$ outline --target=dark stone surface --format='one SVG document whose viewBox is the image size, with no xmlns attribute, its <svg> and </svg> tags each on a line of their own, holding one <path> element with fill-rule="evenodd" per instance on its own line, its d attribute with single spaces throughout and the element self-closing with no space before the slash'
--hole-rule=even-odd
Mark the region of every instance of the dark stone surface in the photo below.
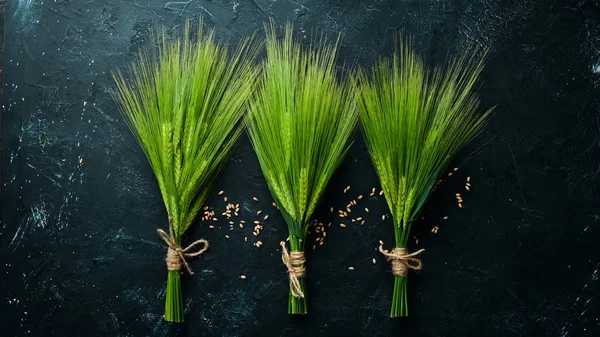
<svg viewBox="0 0 600 337">
<path fill-rule="evenodd" d="M 67 1 L 15 0 L 7 3 L 0 243 L 0 324 L 3 336 L 360 336 L 367 335 L 390 336 L 599 336 L 600 272 L 598 182 L 600 170 L 600 5 L 598 1 L 382 0 L 372 1 L 261 0 L 168 2 L 152 0 Z M 375 251 L 379 239 L 392 243 L 392 224 L 379 219 L 387 211 L 383 198 L 363 199 L 358 206 L 370 208 L 364 227 L 351 223 L 344 230 L 328 207 L 340 207 L 378 183 L 359 133 L 345 163 L 334 177 L 317 217 L 332 224 L 324 246 L 308 253 L 310 315 L 299 319 L 286 314 L 287 280 L 277 243 L 286 236 L 285 226 L 274 208 L 247 137 L 243 137 L 216 191 L 224 189 L 230 201 L 242 204 L 242 218 L 253 221 L 257 209 L 271 216 L 261 237 L 263 248 L 255 249 L 250 228 L 229 231 L 225 219 L 213 231 L 200 222 L 189 231 L 187 241 L 205 236 L 213 244 L 205 256 L 190 263 L 197 275 L 182 278 L 187 310 L 184 325 L 166 324 L 162 319 L 166 274 L 162 258 L 166 251 L 154 229 L 167 223 L 165 211 L 151 169 L 112 101 L 111 70 L 132 63 L 139 48 L 149 46 L 148 27 L 162 25 L 175 30 L 187 19 L 204 15 L 209 26 L 215 26 L 221 38 L 235 43 L 241 36 L 257 32 L 271 15 L 280 25 L 289 19 L 308 36 L 317 28 L 330 38 L 343 33 L 341 62 L 370 65 L 375 58 L 391 54 L 394 33 L 401 30 L 415 37 L 417 47 L 433 64 L 462 51 L 472 41 L 491 48 L 481 90 L 484 108 L 497 104 L 495 116 L 480 137 L 455 162 L 461 169 L 435 192 L 413 234 L 420 240 L 410 248 L 425 248 L 423 271 L 410 274 L 410 319 L 388 318 L 393 282 L 388 266 Z M 472 176 L 473 192 L 464 194 L 465 209 L 457 209 L 454 198 L 468 176 Z M 216 194 L 207 204 L 220 210 L 225 204 Z M 347 196 L 341 193 L 346 184 L 353 186 Z M 430 233 L 432 226 L 440 226 L 438 235 Z"/>
<path fill-rule="evenodd" d="M 0 65 L 2 65 L 0 68 L 0 101 L 4 102 L 3 101 L 3 79 L 4 75 L 3 71 L 4 69 L 3 65 L 4 45 L 4 7 L 5 5 L 4 0 L 0 0 Z M 0 125 L 2 125 L 2 115 L 3 109 L 0 104 Z M 2 136 L 2 132 L 0 129 L 0 156 L 1 154 L 1 150 L 2 142 L 1 144 Z M 1 173 L 1 168 L 0 171 Z"/>
</svg>

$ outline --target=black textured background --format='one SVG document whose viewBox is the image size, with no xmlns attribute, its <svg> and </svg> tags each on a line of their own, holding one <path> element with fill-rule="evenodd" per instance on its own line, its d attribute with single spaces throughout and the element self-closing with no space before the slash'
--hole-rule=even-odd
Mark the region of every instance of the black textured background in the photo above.
<svg viewBox="0 0 600 337">
<path fill-rule="evenodd" d="M 600 271 L 598 181 L 600 170 L 600 5 L 599 1 L 417 0 L 408 1 L 226 0 L 174 2 L 151 0 L 14 0 L 7 3 L 5 21 L 2 176 L 0 243 L 0 324 L 2 336 L 477 336 L 599 336 Z M 190 262 L 197 275 L 183 277 L 187 322 L 177 326 L 162 321 L 166 273 L 162 260 L 166 249 L 154 230 L 166 224 L 166 215 L 151 169 L 111 99 L 113 85 L 108 72 L 133 62 L 138 49 L 149 46 L 148 28 L 163 25 L 176 31 L 186 19 L 200 16 L 217 29 L 220 38 L 235 44 L 239 37 L 257 32 L 271 15 L 279 25 L 291 19 L 302 37 L 318 29 L 330 38 L 343 33 L 340 61 L 368 66 L 376 57 L 390 55 L 394 33 L 400 30 L 415 36 L 418 50 L 434 64 L 459 53 L 471 42 L 491 48 L 481 90 L 483 107 L 498 106 L 488 128 L 455 162 L 461 169 L 435 192 L 415 230 L 411 249 L 425 248 L 423 271 L 409 275 L 410 318 L 388 318 L 393 282 L 388 266 L 375 250 L 379 239 L 392 243 L 392 222 L 380 218 L 387 210 L 382 197 L 362 199 L 353 215 L 367 218 L 364 227 L 351 222 L 346 229 L 328 207 L 340 208 L 359 194 L 365 194 L 378 183 L 360 135 L 331 183 L 318 216 L 325 223 L 333 222 L 323 246 L 308 253 L 308 290 L 310 314 L 302 319 L 286 314 L 287 280 L 277 243 L 287 236 L 284 224 L 273 206 L 249 141 L 244 135 L 218 187 L 232 202 L 242 204 L 242 217 L 250 222 L 258 209 L 271 216 L 260 238 L 264 247 L 256 249 L 250 228 L 229 230 L 224 219 L 213 229 L 200 222 L 188 232 L 188 240 L 204 237 L 211 241 L 211 249 L 203 257 Z M 221 211 L 225 202 L 216 193 L 207 204 Z M 458 209 L 453 195 L 463 191 L 466 207 Z M 464 192 L 464 179 L 472 176 L 473 192 Z M 352 187 L 347 195 L 341 193 L 346 184 Z M 441 227 L 437 235 L 430 233 L 433 226 Z M 357 211 L 369 206 L 371 213 Z"/>
</svg>

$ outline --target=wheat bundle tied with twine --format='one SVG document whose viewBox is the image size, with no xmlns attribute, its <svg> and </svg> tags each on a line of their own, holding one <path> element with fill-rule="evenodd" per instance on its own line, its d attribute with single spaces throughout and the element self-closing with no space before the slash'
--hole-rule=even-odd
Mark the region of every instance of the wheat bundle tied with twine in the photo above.
<svg viewBox="0 0 600 337">
<path fill-rule="evenodd" d="M 350 144 L 349 139 L 357 120 L 357 114 L 354 108 L 354 94 L 348 83 L 337 79 L 335 66 L 338 44 L 326 44 L 322 39 L 315 42 L 305 49 L 294 39 L 292 27 L 287 24 L 282 40 L 277 40 L 275 26 L 272 21 L 266 28 L 267 33 L 266 42 L 267 59 L 262 65 L 262 75 L 257 93 L 251 102 L 248 120 L 248 131 L 270 191 L 287 224 L 289 235 L 289 251 L 282 241 L 282 260 L 288 271 L 290 282 L 288 309 L 289 314 L 306 314 L 308 309 L 305 276 L 306 271 L 304 249 L 309 224 L 330 179 L 342 160 Z"/>
<path fill-rule="evenodd" d="M 131 68 L 129 81 L 118 71 L 113 74 L 117 88 L 117 100 L 130 128 L 140 144 L 156 177 L 168 215 L 168 232 L 161 229 L 157 231 L 167 247 L 166 261 L 168 273 L 164 319 L 168 321 L 183 322 L 184 306 L 180 282 L 181 267 L 192 274 L 188 260 L 203 253 L 208 247 L 208 241 L 200 239 L 185 247 L 182 242 L 182 236 L 193 222 L 215 184 L 242 129 L 242 122 L 249 97 L 253 89 L 257 73 L 252 61 L 258 52 L 249 39 L 243 39 L 236 50 L 230 55 L 227 47 L 217 42 L 213 30 L 205 31 L 201 19 L 196 34 L 192 38 L 190 21 L 186 23 L 183 36 L 173 40 L 169 39 L 165 30 L 158 31 L 153 40 L 157 47 L 151 52 L 140 52 L 139 59 Z"/>
<path fill-rule="evenodd" d="M 409 269 L 420 270 L 422 266 L 419 256 L 423 250 L 410 253 L 407 248 L 408 240 L 412 224 L 417 219 L 424 204 L 433 189 L 440 175 L 460 149 L 480 131 L 491 110 L 478 115 L 479 100 L 476 87 L 486 53 L 476 48 L 469 48 L 462 57 L 450 62 L 446 66 L 429 70 L 413 50 L 409 40 L 398 42 L 398 47 L 391 60 L 383 59 L 373 66 L 371 71 L 360 71 L 357 77 L 356 89 L 361 91 L 358 105 L 364 138 L 383 189 L 386 201 L 393 218 L 396 247 L 389 251 L 380 246 L 380 252 L 390 261 L 395 280 L 391 317 L 408 316 L 407 295 L 407 277 Z"/>
</svg>

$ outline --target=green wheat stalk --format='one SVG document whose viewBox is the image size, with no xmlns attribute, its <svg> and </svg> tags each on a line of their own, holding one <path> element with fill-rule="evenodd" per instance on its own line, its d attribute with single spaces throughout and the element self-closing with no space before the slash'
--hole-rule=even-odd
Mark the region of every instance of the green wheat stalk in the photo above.
<svg viewBox="0 0 600 337">
<path fill-rule="evenodd" d="M 248 132 L 270 190 L 287 224 L 289 235 L 289 243 L 292 252 L 304 251 L 308 226 L 331 177 L 343 159 L 350 144 L 349 139 L 358 118 L 354 105 L 355 96 L 348 81 L 339 82 L 336 76 L 335 62 L 337 58 L 338 44 L 327 44 L 321 39 L 313 43 L 308 49 L 304 49 L 294 40 L 292 27 L 288 24 L 281 40 L 276 39 L 275 26 L 272 22 L 265 27 L 267 60 L 262 64 L 262 77 L 256 94 L 251 102 L 247 124 Z M 288 312 L 292 314 L 307 314 L 306 297 L 294 297 L 290 291 L 288 306 Z M 306 293 L 305 278 L 300 278 L 302 293 Z"/>
<path fill-rule="evenodd" d="M 446 67 L 427 70 L 423 61 L 413 50 L 410 41 L 402 41 L 391 59 L 380 60 L 369 72 L 360 70 L 354 88 L 360 91 L 358 106 L 364 137 L 383 189 L 388 206 L 393 217 L 396 247 L 406 249 L 412 223 L 417 219 L 422 208 L 440 175 L 460 149 L 479 132 L 490 114 L 491 109 L 481 115 L 477 113 L 480 102 L 476 92 L 478 79 L 481 73 L 486 53 L 476 48 L 469 48 L 464 56 L 449 62 Z M 406 298 L 406 278 L 396 276 L 391 317 L 408 316 Z"/>
<path fill-rule="evenodd" d="M 230 56 L 227 48 L 215 40 L 214 30 L 204 31 L 201 19 L 196 37 L 191 36 L 190 21 L 186 23 L 183 36 L 173 41 L 168 38 L 165 30 L 158 31 L 154 38 L 157 48 L 151 52 L 140 52 L 138 61 L 131 68 L 131 82 L 127 81 L 120 71 L 113 73 L 117 89 L 116 98 L 131 130 L 139 142 L 154 172 L 173 227 L 172 239 L 180 246 L 183 234 L 191 225 L 215 184 L 243 127 L 242 120 L 257 77 L 257 71 L 252 63 L 258 51 L 249 39 L 243 39 L 236 51 Z M 167 289 L 165 317 L 167 321 L 182 322 L 184 312 L 179 271 L 169 271 Z"/>
</svg>

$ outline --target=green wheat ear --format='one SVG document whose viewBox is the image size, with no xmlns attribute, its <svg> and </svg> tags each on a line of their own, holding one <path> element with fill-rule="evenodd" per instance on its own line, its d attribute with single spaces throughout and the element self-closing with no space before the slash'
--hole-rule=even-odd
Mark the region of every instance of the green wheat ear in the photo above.
<svg viewBox="0 0 600 337">
<path fill-rule="evenodd" d="M 258 69 L 252 64 L 259 50 L 249 39 L 243 39 L 236 50 L 231 55 L 226 46 L 216 41 L 213 29 L 206 32 L 200 19 L 197 35 L 192 39 L 190 21 L 186 23 L 183 36 L 173 41 L 168 39 L 165 29 L 155 34 L 155 43 L 158 47 L 151 52 L 141 52 L 139 61 L 132 66 L 129 80 L 118 70 L 113 75 L 117 89 L 117 101 L 131 130 L 136 137 L 148 160 L 156 177 L 168 213 L 172 220 L 174 240 L 180 246 L 182 236 L 192 223 L 216 182 L 223 167 L 242 129 L 244 116 L 248 100 L 254 90 Z M 169 273 L 167 292 L 165 319 L 178 322 L 183 320 L 183 303 L 179 281 L 179 273 Z"/>
<path fill-rule="evenodd" d="M 409 40 L 401 41 L 391 60 L 381 60 L 369 71 L 360 70 L 354 82 L 355 90 L 360 92 L 358 107 L 365 141 L 382 186 L 387 203 L 394 220 L 396 247 L 403 248 L 407 246 L 411 225 L 419 214 L 440 175 L 461 148 L 479 132 L 490 114 L 491 109 L 482 114 L 478 114 L 479 98 L 476 92 L 477 81 L 481 73 L 486 53 L 476 48 L 469 48 L 465 55 L 449 63 L 446 67 L 429 70 L 413 50 Z M 405 316 L 409 313 L 406 304 L 406 278 L 397 276 L 392 307 L 392 316 Z"/>
</svg>

